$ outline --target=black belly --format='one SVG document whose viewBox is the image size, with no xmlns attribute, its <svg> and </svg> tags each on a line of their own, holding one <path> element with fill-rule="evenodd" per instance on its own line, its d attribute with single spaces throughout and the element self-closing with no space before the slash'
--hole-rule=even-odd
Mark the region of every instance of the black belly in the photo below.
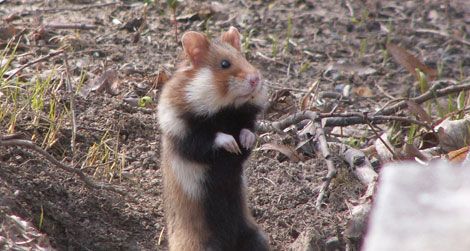
<svg viewBox="0 0 470 251">
<path fill-rule="evenodd" d="M 256 115 L 260 112 L 260 108 L 252 105 L 244 105 L 237 108 L 232 107 L 226 108 L 211 116 L 202 117 L 189 113 L 185 114 L 181 117 L 186 123 L 188 130 L 185 134 L 173 139 L 176 150 L 182 157 L 209 167 L 204 185 L 205 191 L 203 200 L 204 216 L 210 232 L 210 237 L 207 244 L 208 250 L 238 250 L 240 241 L 247 236 L 252 236 L 256 229 L 249 225 L 244 214 L 246 205 L 243 194 L 242 182 L 243 164 L 250 154 L 250 150 L 244 149 L 239 142 L 240 130 L 244 128 L 254 131 Z M 232 135 L 237 141 L 242 151 L 239 155 L 222 150 L 213 148 L 216 132 L 221 132 Z"/>
</svg>

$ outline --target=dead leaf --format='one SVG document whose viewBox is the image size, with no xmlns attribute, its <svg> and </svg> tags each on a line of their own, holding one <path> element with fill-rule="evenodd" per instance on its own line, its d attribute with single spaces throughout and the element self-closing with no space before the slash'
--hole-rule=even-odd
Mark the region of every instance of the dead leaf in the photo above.
<svg viewBox="0 0 470 251">
<path fill-rule="evenodd" d="M 315 144 L 312 139 L 313 139 L 313 137 L 316 133 L 316 126 L 312 121 L 308 121 L 306 125 L 301 129 L 297 132 L 298 137 L 300 141 L 297 145 L 295 149 L 295 150 L 300 152 L 304 155 L 301 156 L 308 156 L 313 157 L 315 153 Z"/>
<path fill-rule="evenodd" d="M 406 101 L 409 111 L 414 114 L 419 120 L 427 122 L 431 124 L 432 124 L 432 119 L 430 115 L 418 104 L 415 102 L 411 100 L 408 100 Z"/>
<path fill-rule="evenodd" d="M 463 162 L 466 158 L 469 153 L 470 147 L 470 146 L 466 146 L 457 150 L 452 151 L 448 153 L 448 158 L 450 162 L 458 164 Z"/>
<path fill-rule="evenodd" d="M 141 35 L 140 37 L 140 32 L 136 32 L 132 37 L 132 43 L 138 43 L 140 39 Z"/>
<path fill-rule="evenodd" d="M 166 69 L 162 68 L 161 67 L 158 73 L 155 77 L 153 81 L 152 88 L 155 89 L 161 88 L 169 79 L 170 77 L 170 75 Z"/>
<path fill-rule="evenodd" d="M 201 19 L 198 13 L 196 11 L 195 13 L 191 13 L 189 14 L 183 15 L 176 17 L 176 20 L 179 22 L 183 22 L 196 21 Z"/>
<path fill-rule="evenodd" d="M 312 97 L 311 93 L 308 93 L 302 97 L 300 103 L 300 110 L 303 111 L 308 110 L 311 105 L 312 101 Z"/>
<path fill-rule="evenodd" d="M 439 144 L 439 140 L 436 132 L 427 132 L 422 135 L 420 144 L 419 149 L 426 149 L 438 146 Z"/>
<path fill-rule="evenodd" d="M 304 137 L 308 138 L 315 134 L 316 130 L 316 128 L 313 122 L 311 121 L 309 121 L 302 129 L 297 132 L 297 133 L 300 137 Z"/>
<path fill-rule="evenodd" d="M 319 81 L 317 80 L 311 84 L 306 94 L 301 98 L 300 105 L 300 110 L 302 111 L 307 110 L 311 107 L 313 103 L 315 98 L 313 94 L 312 96 L 312 92 L 317 88 L 318 84 Z"/>
<path fill-rule="evenodd" d="M 282 111 L 283 114 L 288 114 L 294 112 L 298 110 L 297 106 L 298 98 L 293 95 L 290 91 L 285 89 L 280 89 L 282 90 L 277 90 L 272 93 L 270 99 L 271 100 L 269 108 L 267 112 L 275 112 Z"/>
<path fill-rule="evenodd" d="M 368 146 L 364 148 L 360 149 L 360 152 L 361 150 L 364 154 L 369 155 L 376 155 L 377 153 L 375 146 L 376 145 L 372 145 Z"/>
<path fill-rule="evenodd" d="M 4 27 L 0 27 L 0 40 L 6 41 L 13 37 L 17 34 L 18 30 L 12 25 L 8 25 Z"/>
<path fill-rule="evenodd" d="M 89 81 L 87 85 L 83 86 L 80 90 L 79 94 L 84 98 L 88 96 L 91 91 L 95 91 L 100 92 L 104 90 L 105 91 L 112 95 L 117 95 L 118 91 L 119 81 L 117 81 L 117 71 L 112 69 L 104 72 L 99 77 L 95 77 L 92 81 Z"/>
<path fill-rule="evenodd" d="M 13 13 L 3 18 L 3 20 L 7 23 L 9 23 L 20 18 L 20 17 L 17 13 Z"/>
<path fill-rule="evenodd" d="M 177 17 L 176 16 L 176 21 L 181 22 L 190 22 L 200 20 L 206 20 L 212 16 L 214 14 L 218 12 L 222 12 L 224 7 L 223 5 L 219 4 L 201 4 L 196 11 L 188 14 L 184 14 Z"/>
<path fill-rule="evenodd" d="M 394 153 L 398 153 L 397 149 L 393 146 L 389 139 L 389 132 L 386 132 L 381 135 L 381 139 L 376 139 L 374 143 L 375 149 L 379 158 L 383 164 L 391 161 L 394 159 Z M 393 154 L 389 149 L 390 147 L 393 152 Z M 384 145 L 384 141 L 385 143 L 387 145 Z"/>
<path fill-rule="evenodd" d="M 458 120 L 448 120 L 450 119 L 445 120 L 433 129 L 438 132 L 437 133 L 438 138 L 440 147 L 446 152 L 449 152 L 467 146 L 470 142 L 470 117 L 466 117 L 466 118 Z"/>
<path fill-rule="evenodd" d="M 445 131 L 445 129 L 441 127 L 441 128 L 438 129 L 437 134 L 439 141 L 440 145 L 445 151 L 449 150 L 454 149 L 456 148 L 457 144 Z"/>
<path fill-rule="evenodd" d="M 419 77 L 415 69 L 418 68 L 424 73 L 425 73 L 429 80 L 434 80 L 437 76 L 437 71 L 421 62 L 420 60 L 413 55 L 407 50 L 399 46 L 392 43 L 387 43 L 386 47 L 388 51 L 392 56 L 394 60 L 405 68 L 406 68 L 418 81 Z"/>
<path fill-rule="evenodd" d="M 125 25 L 120 28 L 123 29 L 124 29 L 128 31 L 129 32 L 135 32 L 139 30 L 139 29 L 143 24 L 145 19 L 141 17 L 142 18 L 134 18 L 128 21 Z"/>
<path fill-rule="evenodd" d="M 259 149 L 260 150 L 274 150 L 281 153 L 289 158 L 291 161 L 296 162 L 302 161 L 302 159 L 294 150 L 294 149 L 289 146 L 285 145 L 278 144 L 274 143 L 265 143 L 267 144 L 263 144 Z"/>
<path fill-rule="evenodd" d="M 36 41 L 44 39 L 46 36 L 46 30 L 44 26 L 42 25 L 41 25 L 30 34 L 32 40 Z"/>
<path fill-rule="evenodd" d="M 367 86 L 360 86 L 362 87 L 353 88 L 353 92 L 358 96 L 361 97 L 373 97 L 373 94 L 371 89 Z"/>
<path fill-rule="evenodd" d="M 308 139 L 304 139 L 299 142 L 296 147 L 296 151 L 301 151 L 304 157 L 305 156 L 313 157 L 315 154 L 315 145 L 311 138 L 306 138 Z"/>
<path fill-rule="evenodd" d="M 432 156 L 427 156 L 423 153 L 415 146 L 413 144 L 409 144 L 405 143 L 403 147 L 403 153 L 404 153 L 406 157 L 413 158 L 417 157 L 418 158 L 424 161 L 429 161 L 431 157 Z"/>
</svg>

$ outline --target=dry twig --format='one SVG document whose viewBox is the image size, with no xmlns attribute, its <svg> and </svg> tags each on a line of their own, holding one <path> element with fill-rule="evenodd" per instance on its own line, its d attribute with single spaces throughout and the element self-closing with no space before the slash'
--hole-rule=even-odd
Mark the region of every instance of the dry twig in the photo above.
<svg viewBox="0 0 470 251">
<path fill-rule="evenodd" d="M 331 158 L 330 152 L 323 129 L 319 123 L 316 123 L 316 128 L 315 132 L 318 143 L 318 147 L 324 158 L 327 165 L 328 171 L 320 188 L 319 195 L 317 196 L 316 205 L 317 208 L 320 208 L 327 191 L 332 179 L 336 176 L 337 170 Z"/>
<path fill-rule="evenodd" d="M 311 119 L 315 122 L 319 122 L 323 119 L 322 123 L 324 127 L 347 126 L 358 124 L 377 124 L 388 123 L 392 121 L 398 121 L 418 125 L 431 130 L 431 126 L 424 122 L 401 116 L 369 115 L 366 113 L 355 112 L 343 113 L 316 113 L 312 111 L 304 111 L 289 116 L 281 121 L 275 122 L 270 125 L 262 122 L 258 124 L 259 132 L 265 132 L 274 130 L 279 131 L 291 125 L 296 124 L 306 119 Z"/>
<path fill-rule="evenodd" d="M 336 176 L 337 170 L 333 163 L 327 141 L 325 135 L 324 131 L 319 122 L 317 121 L 318 115 L 317 113 L 310 111 L 306 111 L 292 115 L 281 121 L 275 122 L 272 125 L 277 131 L 281 131 L 285 128 L 293 124 L 297 124 L 303 120 L 308 119 L 312 121 L 315 125 L 315 134 L 317 141 L 317 147 L 320 152 L 324 158 L 327 165 L 328 171 L 320 188 L 320 191 L 316 201 L 316 207 L 319 208 L 322 203 L 332 179 Z"/>
<path fill-rule="evenodd" d="M 102 189 L 117 193 L 124 196 L 126 195 L 125 191 L 114 186 L 102 183 L 96 183 L 88 177 L 79 169 L 74 168 L 61 162 L 56 159 L 46 151 L 28 140 L 20 139 L 15 138 L 9 139 L 8 135 L 5 136 L 0 136 L 0 146 L 16 146 L 26 148 L 32 150 L 37 153 L 41 155 L 53 164 L 65 171 L 77 175 L 88 187 L 96 189 Z"/>
<path fill-rule="evenodd" d="M 430 129 L 430 126 L 420 121 L 398 116 L 384 116 L 380 115 L 369 117 L 365 114 L 361 113 L 353 113 L 333 114 L 329 113 L 325 114 L 321 114 L 311 111 L 304 111 L 292 115 L 280 121 L 272 123 L 272 128 L 267 127 L 266 125 L 260 124 L 261 132 L 269 129 L 273 129 L 279 132 L 291 125 L 297 124 L 304 120 L 310 120 L 316 125 L 315 134 L 318 141 L 318 148 L 325 160 L 328 168 L 328 172 L 324 179 L 320 189 L 320 192 L 317 198 L 316 203 L 317 208 L 320 207 L 331 181 L 336 175 L 337 171 L 331 159 L 331 155 L 323 129 L 320 124 L 321 120 L 325 118 L 324 126 L 336 126 L 340 125 L 342 126 L 354 124 L 359 124 L 359 123 L 371 125 L 373 123 L 375 123 L 394 120 L 417 124 Z M 353 161 L 348 156 L 345 161 Z M 361 177 L 360 173 L 356 176 Z"/>
<path fill-rule="evenodd" d="M 445 96 L 449 94 L 455 93 L 466 90 L 470 90 L 470 82 L 458 85 L 454 85 L 443 88 L 440 88 L 440 82 L 434 84 L 430 89 L 421 95 L 417 97 L 409 99 L 418 104 L 423 103 L 431 99 Z M 407 107 L 407 100 L 403 100 L 391 106 L 376 113 L 376 115 L 387 115 L 394 114 L 400 110 Z"/>
<path fill-rule="evenodd" d="M 58 55 L 64 52 L 64 50 L 60 50 L 49 53 L 48 55 L 39 58 L 23 65 L 10 74 L 5 80 L 5 82 L 9 81 L 11 79 L 22 70 L 30 66 L 46 60 L 50 58 Z"/>
<path fill-rule="evenodd" d="M 363 152 L 359 150 L 340 143 L 329 143 L 341 146 L 340 147 L 340 152 L 339 156 L 346 162 L 349 164 L 350 169 L 355 175 L 362 184 L 369 186 L 377 181 L 378 175 L 374 170 L 368 158 Z"/>
<path fill-rule="evenodd" d="M 425 128 L 429 129 L 433 128 L 430 125 L 424 122 L 409 118 L 401 116 L 396 116 L 388 115 L 390 116 L 378 115 L 368 115 L 364 113 L 352 112 L 354 113 L 344 113 L 340 114 L 336 113 L 330 114 L 320 114 L 319 118 L 325 118 L 324 122 L 324 126 L 328 127 L 341 126 L 346 126 L 358 124 L 365 124 L 369 123 L 374 124 L 379 124 L 388 123 L 392 121 L 397 121 L 402 122 L 419 125 Z"/>
<path fill-rule="evenodd" d="M 282 66 L 287 67 L 288 67 L 288 65 L 273 58 L 267 56 L 258 51 L 257 53 L 256 51 L 256 55 L 263 59 L 271 62 L 276 63 Z"/>
<path fill-rule="evenodd" d="M 367 186 L 366 191 L 359 201 L 359 204 L 355 206 L 351 209 L 351 217 L 348 223 L 348 226 L 345 232 L 345 235 L 349 241 L 357 242 L 361 240 L 366 229 L 368 216 L 372 205 L 372 197 L 375 191 L 377 184 L 378 175 L 374 170 L 369 160 L 363 152 L 340 143 L 331 143 L 340 147 L 339 156 L 346 162 L 347 162 L 351 170 L 361 183 Z"/>
<path fill-rule="evenodd" d="M 287 117 L 284 119 L 280 121 L 274 122 L 272 123 L 272 127 L 279 132 L 291 125 L 297 124 L 303 120 L 309 119 L 315 122 L 318 118 L 318 114 L 316 112 L 310 111 L 305 111 L 297 113 L 296 113 Z"/>
<path fill-rule="evenodd" d="M 450 35 L 450 34 L 444 31 L 427 29 L 416 29 L 415 31 L 418 33 L 427 33 L 439 35 L 444 37 L 453 39 L 454 40 L 464 44 L 468 46 L 470 46 L 470 41 L 468 41 L 460 37 L 454 35 Z"/>
<path fill-rule="evenodd" d="M 314 121 L 319 121 L 324 119 L 322 122 L 324 127 L 347 126 L 358 124 L 376 124 L 387 123 L 393 121 L 398 121 L 418 125 L 431 130 L 432 126 L 424 122 L 402 116 L 391 115 L 407 107 L 408 98 L 404 100 L 400 101 L 389 107 L 377 112 L 373 115 L 358 112 L 340 113 L 324 113 L 320 114 L 310 111 L 299 112 L 288 117 L 281 121 L 275 122 L 272 125 L 276 131 L 280 128 L 285 128 L 290 125 L 299 123 L 301 121 L 307 119 L 311 119 Z M 418 104 L 423 103 L 431 99 L 440 97 L 466 90 L 470 90 L 470 83 L 467 83 L 441 88 L 439 83 L 432 86 L 428 91 L 417 97 L 409 99 Z M 259 128 L 263 132 L 273 129 L 268 126 L 264 125 Z"/>
<path fill-rule="evenodd" d="M 397 155 L 390 145 L 386 142 L 368 120 L 366 120 L 367 124 L 372 131 L 375 135 L 382 143 L 392 155 L 394 159 L 397 159 Z"/>
<path fill-rule="evenodd" d="M 46 23 L 45 28 L 50 29 L 72 29 L 89 30 L 96 29 L 97 27 L 96 25 L 86 24 L 47 24 Z"/>
<path fill-rule="evenodd" d="M 71 149 L 72 151 L 72 165 L 75 158 L 75 144 L 77 128 L 75 110 L 75 94 L 73 90 L 70 74 L 70 70 L 67 57 L 67 55 L 65 52 L 64 56 L 65 70 L 67 79 L 66 82 L 67 92 L 69 96 L 70 102 L 70 106 L 72 125 Z"/>
<path fill-rule="evenodd" d="M 68 11 L 80 11 L 89 9 L 94 8 L 100 8 L 119 4 L 119 2 L 111 2 L 109 3 L 104 3 L 88 5 L 78 7 L 58 8 L 52 8 L 42 9 L 30 10 L 18 13 L 13 14 L 21 17 L 32 15 L 38 15 L 46 13 L 54 13 Z"/>
</svg>

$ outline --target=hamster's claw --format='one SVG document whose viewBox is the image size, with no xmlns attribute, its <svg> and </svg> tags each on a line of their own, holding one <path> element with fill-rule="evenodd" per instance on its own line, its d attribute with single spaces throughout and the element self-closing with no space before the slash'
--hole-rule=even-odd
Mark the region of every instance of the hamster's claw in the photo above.
<svg viewBox="0 0 470 251">
<path fill-rule="evenodd" d="M 236 154 L 241 154 L 241 151 L 234 137 L 231 135 L 220 132 L 219 131 L 216 135 L 215 141 L 215 145 L 218 149 L 220 147 L 222 148 L 229 152 Z"/>
<path fill-rule="evenodd" d="M 249 130 L 244 128 L 244 129 L 241 130 L 240 135 L 240 142 L 242 146 L 246 149 L 251 149 L 254 145 L 256 141 L 256 137 L 254 133 Z"/>
</svg>

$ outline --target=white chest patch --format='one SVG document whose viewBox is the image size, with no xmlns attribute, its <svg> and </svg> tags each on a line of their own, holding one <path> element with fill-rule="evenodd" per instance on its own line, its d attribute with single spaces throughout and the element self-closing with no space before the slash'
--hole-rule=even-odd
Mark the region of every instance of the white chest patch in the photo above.
<svg viewBox="0 0 470 251">
<path fill-rule="evenodd" d="M 211 70 L 207 68 L 202 68 L 196 75 L 192 81 L 188 83 L 186 91 L 186 97 L 193 110 L 197 113 L 201 115 L 209 115 L 218 111 L 222 107 L 226 105 L 228 100 L 223 98 L 219 93 L 214 83 L 214 78 L 213 74 Z"/>
<path fill-rule="evenodd" d="M 203 183 L 205 179 L 206 173 L 206 169 L 204 166 L 193 163 L 182 158 L 174 154 L 171 164 L 172 169 L 174 174 L 176 178 L 183 190 L 190 198 L 195 200 L 200 199 L 203 195 L 204 191 L 204 187 Z"/>
<path fill-rule="evenodd" d="M 180 135 L 186 130 L 185 123 L 177 116 L 178 114 L 174 107 L 170 104 L 167 102 L 161 102 L 158 107 L 158 121 L 162 130 L 164 134 L 168 134 L 174 136 L 178 136 Z"/>
</svg>

